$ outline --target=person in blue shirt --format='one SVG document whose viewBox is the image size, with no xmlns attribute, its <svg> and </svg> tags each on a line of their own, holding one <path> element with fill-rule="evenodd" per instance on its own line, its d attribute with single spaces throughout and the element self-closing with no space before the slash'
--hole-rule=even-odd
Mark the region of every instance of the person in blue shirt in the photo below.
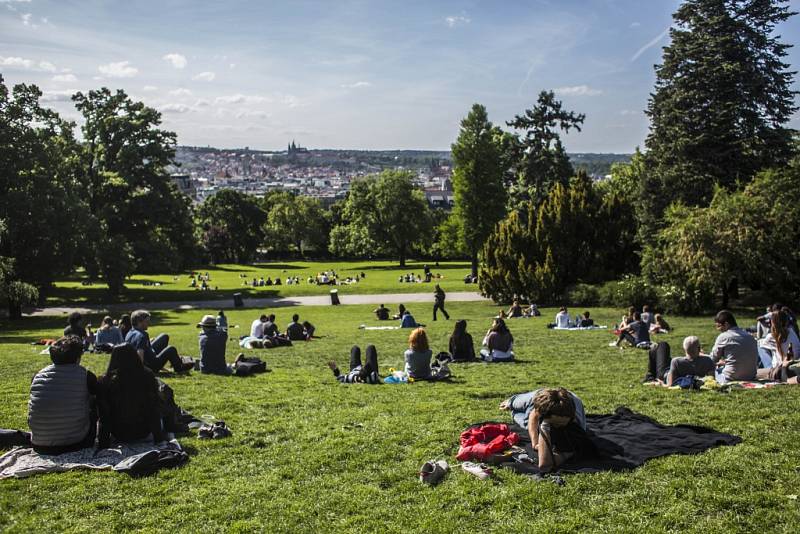
<svg viewBox="0 0 800 534">
<path fill-rule="evenodd" d="M 169 338 L 166 334 L 161 334 L 151 343 L 147 330 L 150 324 L 150 314 L 145 310 L 138 310 L 131 314 L 132 329 L 127 334 L 125 342 L 130 344 L 136 349 L 144 364 L 154 372 L 158 372 L 169 362 L 175 372 L 185 372 L 193 369 L 193 364 L 183 363 L 175 347 L 168 346 Z"/>
<path fill-rule="evenodd" d="M 401 320 L 401 328 L 415 328 L 419 326 L 418 324 L 408 310 L 404 310 Z"/>
</svg>

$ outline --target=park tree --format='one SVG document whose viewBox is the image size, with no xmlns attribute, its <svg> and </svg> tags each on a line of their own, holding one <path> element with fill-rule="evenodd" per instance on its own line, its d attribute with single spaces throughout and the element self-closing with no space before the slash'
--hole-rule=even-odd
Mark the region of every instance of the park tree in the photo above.
<svg viewBox="0 0 800 534">
<path fill-rule="evenodd" d="M 268 215 L 264 227 L 266 237 L 265 242 L 266 247 L 273 250 L 287 250 L 293 247 L 295 251 L 303 256 L 306 249 L 320 250 L 324 251 L 328 249 L 329 227 L 329 219 L 319 200 L 311 197 L 297 195 L 287 192 L 282 192 L 266 197 L 263 206 Z"/>
<path fill-rule="evenodd" d="M 391 254 L 399 258 L 399 264 L 403 267 L 409 254 L 431 244 L 433 232 L 430 210 L 423 193 L 414 183 L 414 176 L 410 171 L 396 170 L 386 170 L 381 173 L 351 182 L 350 190 L 344 209 L 344 217 L 348 224 L 332 228 L 330 248 L 332 252 L 348 250 L 362 256 L 373 254 Z"/>
<path fill-rule="evenodd" d="M 512 208 L 520 207 L 520 203 L 531 200 L 535 206 L 542 202 L 552 188 L 557 184 L 566 185 L 574 171 L 560 137 L 561 132 L 567 133 L 572 129 L 580 131 L 586 115 L 565 110 L 553 91 L 543 91 L 539 94 L 536 104 L 521 115 L 516 115 L 507 125 L 521 132 L 518 147 L 507 146 L 517 153 L 518 159 L 516 165 L 518 178 L 511 191 Z M 521 213 L 527 212 L 522 208 Z"/>
<path fill-rule="evenodd" d="M 708 205 L 716 186 L 731 190 L 744 186 L 759 170 L 784 165 L 792 155 L 791 132 L 786 125 L 797 108 L 792 84 L 794 74 L 784 60 L 791 45 L 781 42 L 775 27 L 793 15 L 786 0 L 686 0 L 673 16 L 674 24 L 670 31 L 671 44 L 664 48 L 663 63 L 656 66 L 656 84 L 647 109 L 651 124 L 647 140 L 647 171 L 643 176 L 639 214 L 642 231 L 650 231 L 658 224 L 667 206 L 677 201 L 689 206 Z"/>
<path fill-rule="evenodd" d="M 112 291 L 122 289 L 117 278 L 126 276 L 136 268 L 146 272 L 180 269 L 193 260 L 196 243 L 190 200 L 179 192 L 168 175 L 168 167 L 172 164 L 175 153 L 176 134 L 159 128 L 162 115 L 154 109 L 134 101 L 122 89 L 112 93 L 107 87 L 97 90 L 74 94 L 73 100 L 84 117 L 81 174 L 86 189 L 90 213 L 97 221 L 91 241 L 111 248 L 101 251 L 95 246 L 85 254 L 85 263 L 90 272 L 114 273 L 115 280 L 107 280 Z M 118 257 L 124 256 L 129 252 L 135 263 L 119 261 Z M 97 264 L 101 258 L 106 258 L 106 264 Z"/>
<path fill-rule="evenodd" d="M 35 303 L 38 297 L 38 291 L 35 286 L 20 280 L 20 275 L 16 272 L 15 265 L 15 260 L 12 258 L 0 256 L 0 304 L 6 306 L 9 312 L 9 317 L 13 319 L 17 319 L 21 317 L 21 309 L 23 305 Z M 4 222 L 0 219 L 0 247 L 2 247 L 7 235 L 7 228 Z"/>
<path fill-rule="evenodd" d="M 79 244 L 84 238 L 86 204 L 83 199 L 83 189 L 76 176 L 78 146 L 73 135 L 74 124 L 64 120 L 56 113 L 39 105 L 42 93 L 35 85 L 18 84 L 10 91 L 0 75 L 0 192 L 0 220 L 4 221 L 5 229 L 0 245 L 0 257 L 4 258 L 5 299 L 12 317 L 21 315 L 20 306 L 32 296 L 31 285 L 43 297 L 55 278 L 72 271 Z"/>
<path fill-rule="evenodd" d="M 504 177 L 502 150 L 496 139 L 498 135 L 495 128 L 489 120 L 485 107 L 479 104 L 474 104 L 470 112 L 461 122 L 461 128 L 457 139 L 451 148 L 454 166 L 453 175 L 453 186 L 455 199 L 454 220 L 460 229 L 458 233 L 463 241 L 463 249 L 467 251 L 472 263 L 472 275 L 477 277 L 478 265 L 478 255 L 495 224 L 505 216 L 506 193 L 503 181 Z"/>
<path fill-rule="evenodd" d="M 249 262 L 254 258 L 258 250 L 264 243 L 263 227 L 267 216 L 257 199 L 244 193 L 230 189 L 224 189 L 205 199 L 200 206 L 197 214 L 199 226 L 203 235 L 202 243 L 214 263 L 233 262 Z"/>
</svg>

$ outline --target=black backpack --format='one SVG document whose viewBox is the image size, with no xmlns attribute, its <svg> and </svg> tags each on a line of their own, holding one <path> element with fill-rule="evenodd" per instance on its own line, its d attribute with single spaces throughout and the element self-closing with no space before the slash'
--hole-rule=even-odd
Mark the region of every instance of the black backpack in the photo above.
<svg viewBox="0 0 800 534">
<path fill-rule="evenodd" d="M 258 373 L 266 372 L 266 363 L 256 357 L 249 357 L 239 360 L 236 364 L 234 372 L 236 376 L 246 376 Z"/>
</svg>

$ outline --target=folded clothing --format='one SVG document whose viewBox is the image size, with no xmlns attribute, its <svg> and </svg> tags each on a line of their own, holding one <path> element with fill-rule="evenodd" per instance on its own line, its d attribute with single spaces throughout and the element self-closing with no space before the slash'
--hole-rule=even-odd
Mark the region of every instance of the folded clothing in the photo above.
<svg viewBox="0 0 800 534">
<path fill-rule="evenodd" d="M 498 423 L 488 423 L 468 428 L 460 435 L 460 447 L 456 458 L 461 461 L 472 460 L 485 460 L 514 446 L 520 439 L 519 434 L 510 430 L 509 425 Z"/>
</svg>

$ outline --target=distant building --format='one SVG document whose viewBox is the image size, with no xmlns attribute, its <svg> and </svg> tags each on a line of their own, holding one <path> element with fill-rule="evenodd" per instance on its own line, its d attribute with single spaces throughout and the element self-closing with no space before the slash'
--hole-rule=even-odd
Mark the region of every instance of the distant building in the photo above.
<svg viewBox="0 0 800 534">
<path fill-rule="evenodd" d="M 439 208 L 449 210 L 453 208 L 455 204 L 454 194 L 452 190 L 452 183 L 448 178 L 442 181 L 441 186 L 433 188 L 429 188 L 423 189 L 430 208 Z"/>
<path fill-rule="evenodd" d="M 300 147 L 296 145 L 294 140 L 287 146 L 287 154 L 291 156 L 299 154 L 308 154 L 308 149 L 304 147 Z"/>
<path fill-rule="evenodd" d="M 169 176 L 180 192 L 186 195 L 191 199 L 195 199 L 197 192 L 196 186 L 193 179 L 189 175 L 183 174 L 173 174 Z"/>
</svg>

